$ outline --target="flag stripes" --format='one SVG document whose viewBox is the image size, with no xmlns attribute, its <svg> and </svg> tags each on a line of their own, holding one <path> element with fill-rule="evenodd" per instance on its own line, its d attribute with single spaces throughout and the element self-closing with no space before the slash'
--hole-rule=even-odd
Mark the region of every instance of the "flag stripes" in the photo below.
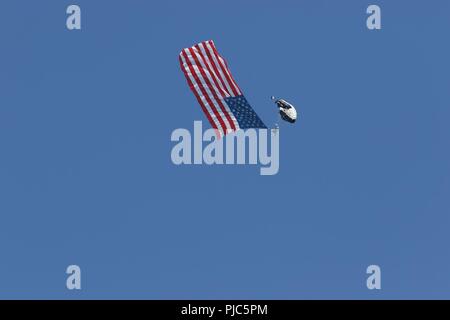
<svg viewBox="0 0 450 320">
<path fill-rule="evenodd" d="M 230 98 L 242 96 L 242 92 L 232 76 L 227 64 L 225 60 L 219 54 L 215 46 L 213 41 L 206 41 L 187 48 L 183 49 L 179 56 L 179 61 L 189 86 L 196 97 L 201 107 L 212 127 L 216 130 L 219 137 L 236 130 L 240 129 L 239 123 L 234 114 L 226 102 L 226 98 Z"/>
</svg>

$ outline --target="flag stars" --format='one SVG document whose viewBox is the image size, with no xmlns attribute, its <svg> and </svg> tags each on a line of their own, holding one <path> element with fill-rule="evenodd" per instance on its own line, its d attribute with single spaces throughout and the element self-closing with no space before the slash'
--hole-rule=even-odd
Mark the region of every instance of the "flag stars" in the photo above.
<svg viewBox="0 0 450 320">
<path fill-rule="evenodd" d="M 239 96 L 235 97 L 230 97 L 225 99 L 226 102 L 239 124 L 240 128 L 267 128 L 264 124 L 248 103 L 244 96 Z"/>
</svg>

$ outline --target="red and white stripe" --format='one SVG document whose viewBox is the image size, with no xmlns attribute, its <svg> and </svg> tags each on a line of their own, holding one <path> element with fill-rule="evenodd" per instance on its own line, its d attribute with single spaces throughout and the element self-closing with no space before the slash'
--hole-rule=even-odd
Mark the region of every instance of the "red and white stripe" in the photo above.
<svg viewBox="0 0 450 320">
<path fill-rule="evenodd" d="M 213 41 L 205 41 L 190 48 L 186 48 L 182 50 L 179 56 L 180 66 L 184 73 L 190 87 L 197 99 L 210 123 L 220 137 L 230 132 L 238 130 L 239 126 L 236 119 L 223 98 L 242 95 L 242 92 L 233 78 L 226 62 L 218 53 Z"/>
</svg>

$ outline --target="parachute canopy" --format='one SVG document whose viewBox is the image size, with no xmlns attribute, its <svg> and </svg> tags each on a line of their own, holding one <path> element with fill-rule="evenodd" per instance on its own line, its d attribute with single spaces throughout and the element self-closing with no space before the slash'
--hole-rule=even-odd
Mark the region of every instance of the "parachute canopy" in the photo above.
<svg viewBox="0 0 450 320">
<path fill-rule="evenodd" d="M 297 118 L 297 112 L 294 106 L 290 103 L 283 99 L 275 99 L 275 97 L 272 97 L 272 98 L 279 109 L 279 112 L 282 119 L 290 123 L 295 123 Z"/>
</svg>

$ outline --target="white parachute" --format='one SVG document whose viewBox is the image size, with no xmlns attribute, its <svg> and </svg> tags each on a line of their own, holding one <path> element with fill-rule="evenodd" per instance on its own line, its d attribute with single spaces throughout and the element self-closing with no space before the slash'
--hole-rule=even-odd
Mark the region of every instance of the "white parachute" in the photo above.
<svg viewBox="0 0 450 320">
<path fill-rule="evenodd" d="M 290 103 L 283 99 L 277 99 L 273 96 L 270 98 L 274 101 L 278 108 L 281 119 L 292 124 L 296 122 L 297 118 L 297 112 L 294 106 Z M 277 123 L 276 126 L 278 127 Z"/>
</svg>

